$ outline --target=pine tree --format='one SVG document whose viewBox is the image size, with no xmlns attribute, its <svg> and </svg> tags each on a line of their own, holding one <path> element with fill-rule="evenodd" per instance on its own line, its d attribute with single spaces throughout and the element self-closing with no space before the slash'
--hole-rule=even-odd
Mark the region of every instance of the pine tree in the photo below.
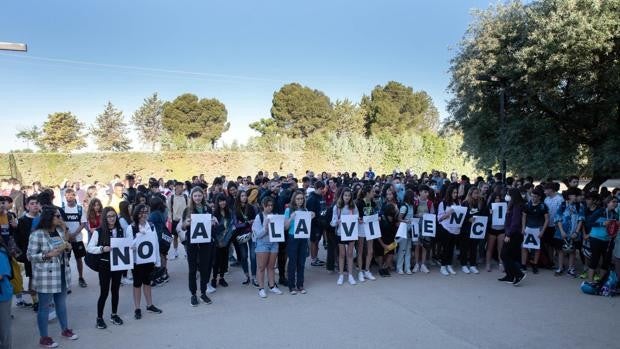
<svg viewBox="0 0 620 349">
<path fill-rule="evenodd" d="M 123 113 L 115 108 L 111 102 L 108 102 L 103 113 L 97 116 L 95 123 L 90 129 L 90 133 L 95 137 L 95 141 L 99 150 L 104 151 L 127 151 L 131 149 L 130 145 L 131 141 L 127 135 L 128 131 L 127 124 L 124 122 Z"/>
</svg>

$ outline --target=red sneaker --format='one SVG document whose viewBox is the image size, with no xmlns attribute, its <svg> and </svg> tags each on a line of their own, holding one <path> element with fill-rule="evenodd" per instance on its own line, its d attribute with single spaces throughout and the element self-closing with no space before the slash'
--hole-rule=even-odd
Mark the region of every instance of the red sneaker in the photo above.
<svg viewBox="0 0 620 349">
<path fill-rule="evenodd" d="M 54 348 L 58 347 L 58 344 L 50 337 L 41 337 L 40 340 L 40 346 L 47 348 Z"/>
<path fill-rule="evenodd" d="M 64 329 L 66 330 L 62 331 L 62 336 L 68 339 L 75 340 L 76 340 L 79 338 L 78 335 L 73 333 L 72 329 Z"/>
</svg>

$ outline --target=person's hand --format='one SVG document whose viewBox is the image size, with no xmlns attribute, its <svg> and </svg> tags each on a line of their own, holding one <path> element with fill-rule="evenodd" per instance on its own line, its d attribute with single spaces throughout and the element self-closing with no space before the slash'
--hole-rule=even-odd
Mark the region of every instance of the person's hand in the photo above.
<svg viewBox="0 0 620 349">
<path fill-rule="evenodd" d="M 607 226 L 608 225 L 610 221 L 605 221 L 603 224 L 606 228 Z"/>
<path fill-rule="evenodd" d="M 217 218 L 212 216 L 212 225 L 218 225 L 219 223 L 218 219 Z"/>
<path fill-rule="evenodd" d="M 289 219 L 294 219 L 296 215 L 296 212 L 294 212 L 290 215 Z"/>
<path fill-rule="evenodd" d="M 111 248 L 108 246 L 104 246 L 103 248 L 103 252 L 110 252 Z"/>
<path fill-rule="evenodd" d="M 61 249 L 55 248 L 44 254 L 48 257 L 55 257 L 62 253 L 64 251 Z"/>
<path fill-rule="evenodd" d="M 340 218 L 339 220 L 338 218 L 336 226 L 340 226 L 341 222 Z"/>
<path fill-rule="evenodd" d="M 584 241 L 589 239 L 590 235 L 591 234 L 584 234 L 583 241 L 584 239 Z"/>
<path fill-rule="evenodd" d="M 577 236 L 577 235 L 575 232 L 571 234 L 571 239 L 575 239 Z"/>
<path fill-rule="evenodd" d="M 565 234 L 562 230 L 561 234 L 561 238 L 563 239 L 566 239 L 566 232 Z"/>
<path fill-rule="evenodd" d="M 311 218 L 314 219 L 316 215 L 314 212 L 311 212 Z"/>
<path fill-rule="evenodd" d="M 504 241 L 505 243 L 509 243 L 510 241 L 510 237 L 509 236 L 505 236 Z"/>
</svg>

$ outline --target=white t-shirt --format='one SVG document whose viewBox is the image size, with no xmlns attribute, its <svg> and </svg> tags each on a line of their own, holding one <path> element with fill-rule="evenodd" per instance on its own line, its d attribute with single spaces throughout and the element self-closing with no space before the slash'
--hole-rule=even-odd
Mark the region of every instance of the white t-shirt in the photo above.
<svg viewBox="0 0 620 349">
<path fill-rule="evenodd" d="M 66 220 L 65 222 L 69 231 L 72 234 L 79 227 L 80 223 L 86 223 L 87 221 L 86 214 L 86 210 L 84 210 L 80 207 L 78 210 L 78 205 L 73 206 L 75 207 L 70 207 L 66 204 L 63 209 L 64 209 Z M 80 242 L 83 240 L 81 231 L 75 235 L 75 241 Z M 83 211 L 81 217 L 78 215 L 79 211 Z"/>
</svg>

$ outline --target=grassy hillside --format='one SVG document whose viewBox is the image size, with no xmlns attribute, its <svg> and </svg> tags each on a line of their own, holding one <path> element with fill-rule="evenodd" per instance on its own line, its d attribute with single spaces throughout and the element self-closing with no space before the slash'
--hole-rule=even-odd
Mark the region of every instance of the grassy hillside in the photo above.
<svg viewBox="0 0 620 349">
<path fill-rule="evenodd" d="M 356 171 L 361 174 L 370 164 L 377 173 L 391 172 L 394 168 L 383 168 L 384 159 L 380 157 L 350 155 L 345 157 L 311 152 L 296 151 L 284 152 L 256 152 L 242 150 L 238 151 L 218 151 L 194 153 L 180 152 L 142 153 L 133 152 L 121 153 L 48 154 L 44 153 L 13 153 L 15 161 L 14 166 L 9 166 L 9 154 L 0 154 L 0 159 L 3 163 L 0 175 L 4 177 L 15 175 L 25 184 L 38 180 L 45 184 L 59 183 L 65 178 L 72 180 L 81 179 L 91 184 L 94 180 L 109 181 L 114 174 L 124 175 L 129 172 L 134 172 L 144 177 L 159 177 L 179 179 L 186 179 L 203 172 L 209 180 L 217 175 L 224 174 L 228 176 L 253 175 L 259 170 L 276 171 L 280 174 L 292 172 L 297 176 L 303 175 L 308 168 L 319 172 Z M 435 168 L 447 171 L 455 169 L 461 173 L 473 174 L 471 164 L 449 155 L 440 163 L 434 163 L 430 160 L 413 154 L 403 154 L 399 162 L 401 171 L 410 167 L 417 173 Z"/>
</svg>

